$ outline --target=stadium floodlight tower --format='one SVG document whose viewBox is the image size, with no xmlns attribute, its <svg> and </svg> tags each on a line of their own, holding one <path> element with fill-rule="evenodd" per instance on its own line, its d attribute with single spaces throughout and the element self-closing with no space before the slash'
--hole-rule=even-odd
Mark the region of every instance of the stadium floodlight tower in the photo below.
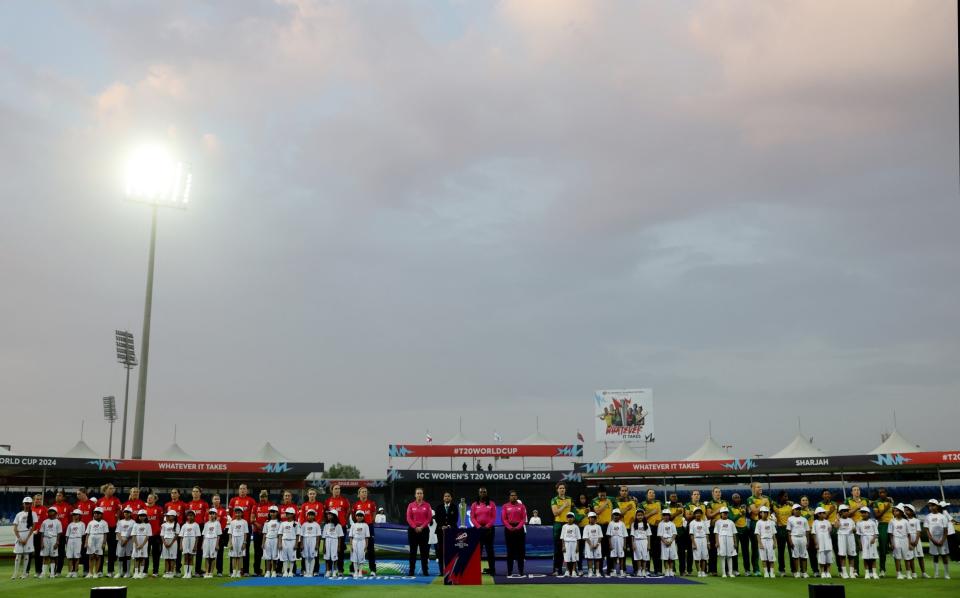
<svg viewBox="0 0 960 598">
<path fill-rule="evenodd" d="M 133 334 L 128 331 L 116 330 L 115 332 L 117 356 L 118 362 L 126 369 L 126 376 L 121 439 L 121 459 L 126 459 L 126 441 L 128 425 L 128 409 L 130 370 L 137 365 L 136 354 Z"/>
<path fill-rule="evenodd" d="M 108 458 L 112 459 L 113 426 L 118 418 L 116 408 L 115 396 L 106 396 L 102 399 L 105 420 L 109 422 L 110 428 L 108 446 Z"/>
<path fill-rule="evenodd" d="M 158 145 L 148 145 L 139 149 L 132 154 L 127 165 L 125 194 L 128 199 L 151 206 L 151 226 L 143 326 L 141 340 L 140 360 L 132 453 L 130 458 L 141 459 L 143 455 L 143 438 L 149 353 L 150 330 L 158 207 L 177 207 L 185 210 L 190 198 L 192 176 L 188 166 L 176 160 L 166 148 Z"/>
</svg>

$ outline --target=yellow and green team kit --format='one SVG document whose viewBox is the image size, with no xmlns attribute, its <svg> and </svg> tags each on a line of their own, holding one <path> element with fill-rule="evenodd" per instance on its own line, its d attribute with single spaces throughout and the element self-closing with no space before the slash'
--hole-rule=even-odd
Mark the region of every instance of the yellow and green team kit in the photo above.
<svg viewBox="0 0 960 598">
<path fill-rule="evenodd" d="M 792 503 L 788 501 L 786 504 L 777 505 L 773 510 L 776 518 L 776 525 L 779 527 L 784 527 L 787 525 L 787 521 L 792 515 Z"/>
<path fill-rule="evenodd" d="M 642 510 L 649 526 L 655 529 L 658 526 L 662 519 L 662 504 L 658 499 L 653 501 L 644 501 L 638 506 Z"/>
<path fill-rule="evenodd" d="M 597 523 L 601 525 L 605 525 L 609 524 L 612 518 L 612 510 L 613 508 L 611 500 L 608 498 L 602 500 L 598 498 L 595 498 L 592 503 L 593 510 L 597 515 Z"/>
<path fill-rule="evenodd" d="M 816 506 L 824 508 L 827 512 L 827 517 L 828 521 L 832 524 L 836 524 L 838 517 L 838 506 L 836 502 L 830 501 L 828 504 L 822 501 Z"/>
<path fill-rule="evenodd" d="M 566 515 L 571 511 L 572 505 L 572 498 L 568 496 L 563 497 L 562 500 L 558 495 L 552 498 L 550 503 L 552 513 L 553 511 L 553 507 L 562 507 L 559 512 L 558 511 L 554 517 L 554 526 L 561 526 L 566 523 Z"/>
<path fill-rule="evenodd" d="M 865 506 L 869 508 L 870 504 L 868 500 L 861 496 L 860 499 L 848 498 L 846 502 L 852 513 L 852 518 L 855 522 L 859 522 L 863 520 L 863 513 L 859 510 Z"/>
<path fill-rule="evenodd" d="M 763 506 L 770 508 L 771 504 L 769 499 L 770 498 L 764 495 L 757 497 L 751 494 L 747 499 L 746 503 L 748 507 L 749 516 L 752 521 L 757 521 L 759 518 L 759 510 L 754 513 L 750 507 L 756 506 L 758 509 Z"/>
<path fill-rule="evenodd" d="M 890 498 L 883 500 L 878 500 L 873 503 L 874 510 L 880 524 L 888 524 L 893 518 L 893 502 Z"/>
<path fill-rule="evenodd" d="M 707 517 L 707 508 L 706 504 L 702 502 L 698 503 L 688 502 L 684 507 L 684 511 L 685 515 L 692 519 L 694 518 L 694 512 L 696 508 L 700 508 L 705 520 Z"/>
<path fill-rule="evenodd" d="M 729 503 L 723 499 L 712 500 L 708 503 L 709 514 L 705 513 L 705 515 L 709 515 L 709 520 L 713 523 L 720 519 L 720 508 L 727 507 L 729 511 Z"/>
<path fill-rule="evenodd" d="M 748 508 L 743 504 L 738 506 L 734 505 L 728 505 L 728 518 L 733 521 L 738 532 L 744 529 L 748 526 Z"/>
<path fill-rule="evenodd" d="M 637 511 L 637 502 L 631 497 L 624 500 L 618 497 L 615 501 L 616 507 L 620 509 L 621 513 L 621 519 L 629 530 L 630 529 L 636 517 Z"/>
<path fill-rule="evenodd" d="M 812 530 L 812 528 L 815 517 L 814 518 L 815 513 L 814 510 L 808 507 L 801 507 L 800 512 L 800 516 L 804 517 L 807 521 Z"/>
</svg>

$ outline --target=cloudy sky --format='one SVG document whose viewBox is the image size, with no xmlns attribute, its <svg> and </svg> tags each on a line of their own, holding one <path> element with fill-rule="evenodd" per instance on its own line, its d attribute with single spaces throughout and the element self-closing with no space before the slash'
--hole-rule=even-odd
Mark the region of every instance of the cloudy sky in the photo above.
<svg viewBox="0 0 960 598">
<path fill-rule="evenodd" d="M 121 197 L 123 156 L 145 140 L 162 140 L 194 166 L 195 188 L 190 209 L 160 213 L 145 451 L 154 456 L 170 444 L 176 423 L 181 446 L 198 457 L 248 459 L 266 439 L 295 460 L 352 461 L 370 476 L 383 475 L 388 442 L 444 441 L 458 426 L 475 441 L 518 440 L 535 428 L 561 442 L 584 430 L 590 458 L 603 453 L 592 441 L 592 394 L 599 388 L 653 387 L 656 398 L 656 443 L 650 458 L 681 458 L 699 446 L 709 428 L 738 455 L 772 454 L 790 441 L 798 426 L 824 451 L 859 453 L 873 448 L 896 414 L 900 432 L 929 449 L 954 449 L 960 410 L 960 234 L 956 4 L 947 0 L 810 2 L 579 2 L 564 0 L 477 2 L 2 2 L 0 6 L 0 441 L 22 454 L 63 454 L 81 434 L 99 451 L 107 448 L 99 397 L 123 394 L 123 369 L 114 361 L 113 330 L 127 327 L 140 339 L 150 211 Z"/>
</svg>

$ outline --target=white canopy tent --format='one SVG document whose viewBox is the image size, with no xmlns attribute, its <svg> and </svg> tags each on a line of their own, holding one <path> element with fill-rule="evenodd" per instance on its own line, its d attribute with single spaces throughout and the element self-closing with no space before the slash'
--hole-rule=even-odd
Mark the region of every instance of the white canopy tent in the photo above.
<svg viewBox="0 0 960 598">
<path fill-rule="evenodd" d="M 885 441 L 867 454 L 873 455 L 908 452 L 915 452 L 919 450 L 919 446 L 903 437 L 895 427 L 892 432 Z"/>
<path fill-rule="evenodd" d="M 826 457 L 825 453 L 813 445 L 809 439 L 798 433 L 791 443 L 775 454 L 771 455 L 771 458 L 799 458 Z"/>
<path fill-rule="evenodd" d="M 712 437 L 709 433 L 704 442 L 699 449 L 684 459 L 687 461 L 699 461 L 722 460 L 730 459 L 731 457 Z"/>
<path fill-rule="evenodd" d="M 621 442 L 617 448 L 600 461 L 603 463 L 622 463 L 641 462 L 646 460 L 641 454 L 629 446 L 626 442 Z"/>
<path fill-rule="evenodd" d="M 64 455 L 64 457 L 71 458 L 80 458 L 87 459 L 85 458 L 95 459 L 100 457 L 85 441 L 81 439 Z"/>
<path fill-rule="evenodd" d="M 186 461 L 191 461 L 196 459 L 182 449 L 177 442 L 173 442 L 169 447 L 160 454 L 160 458 L 165 460 Z"/>
<path fill-rule="evenodd" d="M 262 461 L 275 463 L 276 462 L 284 462 L 289 461 L 289 458 L 280 452 L 268 441 L 267 441 L 257 453 L 255 457 L 255 461 Z"/>
</svg>

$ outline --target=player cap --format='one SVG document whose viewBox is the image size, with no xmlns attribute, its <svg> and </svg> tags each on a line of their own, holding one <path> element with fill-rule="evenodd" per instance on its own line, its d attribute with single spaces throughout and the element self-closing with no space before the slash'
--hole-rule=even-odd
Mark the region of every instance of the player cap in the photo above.
<svg viewBox="0 0 960 598">
<path fill-rule="evenodd" d="M 575 517 L 574 513 L 570 512 L 568 512 L 566 516 L 568 518 L 573 518 Z"/>
<path fill-rule="evenodd" d="M 611 513 L 614 514 L 621 514 L 621 512 L 619 508 L 614 508 Z"/>
<path fill-rule="evenodd" d="M 169 510 L 166 512 L 166 516 L 168 516 L 177 517 L 178 513 L 174 510 Z"/>
<path fill-rule="evenodd" d="M 365 511 L 361 510 L 363 509 L 360 509 L 356 510 L 355 514 L 359 514 L 366 515 Z"/>
<path fill-rule="evenodd" d="M 105 510 L 101 507 L 97 507 L 93 509 L 94 514 L 95 513 L 101 513 L 101 515 L 104 511 Z"/>
<path fill-rule="evenodd" d="M 768 512 L 770 511 L 769 507 L 768 507 L 764 505 L 759 508 L 759 512 Z"/>
<path fill-rule="evenodd" d="M 241 512 L 245 509 L 241 506 L 235 506 L 233 510 L 234 512 L 238 511 L 242 511 Z"/>
<path fill-rule="evenodd" d="M 317 512 L 316 510 L 311 508 L 307 510 L 307 514 L 311 514 L 311 513 L 315 515 L 317 514 Z"/>
<path fill-rule="evenodd" d="M 384 512 L 384 508 L 383 507 L 379 507 L 378 510 L 378 512 Z"/>
<path fill-rule="evenodd" d="M 949 502 L 945 501 L 940 501 L 939 504 L 940 507 L 946 508 L 950 506 Z"/>
<path fill-rule="evenodd" d="M 662 511 L 663 514 L 671 514 L 671 510 L 668 508 L 663 508 Z"/>
<path fill-rule="evenodd" d="M 592 512 L 588 512 L 587 516 L 596 518 L 597 516 L 597 514 L 595 512 L 591 511 Z"/>
<path fill-rule="evenodd" d="M 268 512 L 273 511 L 279 511 L 279 507 L 275 505 L 271 505 L 268 509 Z"/>
<path fill-rule="evenodd" d="M 84 513 L 79 509 L 74 509 L 71 514 L 74 515 L 81 515 Z"/>
<path fill-rule="evenodd" d="M 208 513 L 212 513 L 216 514 L 218 512 L 216 508 L 210 508 L 208 511 Z"/>
<path fill-rule="evenodd" d="M 196 515 L 196 513 L 194 510 L 190 509 L 189 509 L 187 510 L 186 510 L 185 514 L 189 515 L 191 514 Z"/>
<path fill-rule="evenodd" d="M 290 514 L 296 514 L 296 510 L 292 507 L 287 507 L 284 511 L 285 513 Z"/>
<path fill-rule="evenodd" d="M 825 513 L 828 511 L 822 507 L 818 506 L 815 510 L 815 514 Z"/>
<path fill-rule="evenodd" d="M 904 509 L 904 505 L 903 503 L 899 503 L 892 508 L 894 509 L 899 510 L 902 512 Z"/>
<path fill-rule="evenodd" d="M 870 508 L 866 506 L 864 506 L 860 508 L 859 511 L 863 512 L 870 513 Z"/>
<path fill-rule="evenodd" d="M 133 509 L 132 508 L 128 506 L 123 509 L 123 512 L 129 512 L 133 513 Z"/>
<path fill-rule="evenodd" d="M 693 509 L 693 512 L 697 512 L 698 511 L 702 512 L 704 510 L 700 507 L 698 506 Z"/>
<path fill-rule="evenodd" d="M 143 509 L 141 509 L 137 511 L 137 515 L 147 515 L 147 512 Z"/>
<path fill-rule="evenodd" d="M 26 496 L 21 502 L 25 504 L 32 503 L 33 501 L 32 497 Z"/>
<path fill-rule="evenodd" d="M 905 503 L 904 503 L 903 506 L 908 509 L 914 512 L 916 511 L 912 505 L 913 504 Z"/>
<path fill-rule="evenodd" d="M 333 508 L 332 508 L 327 511 L 328 515 L 329 514 L 339 515 L 339 511 L 337 509 Z"/>
<path fill-rule="evenodd" d="M 52 506 L 47 509 L 48 512 L 57 512 L 57 509 L 54 507 Z"/>
<path fill-rule="evenodd" d="M 723 513 L 729 513 L 729 509 L 725 506 L 724 506 L 720 508 L 718 512 Z"/>
<path fill-rule="evenodd" d="M 793 511 L 794 510 L 802 509 L 802 505 L 798 504 L 793 504 L 792 507 Z"/>
<path fill-rule="evenodd" d="M 930 500 L 929 498 L 928 504 L 934 504 L 939 506 L 939 501 L 933 498 L 931 498 Z"/>
<path fill-rule="evenodd" d="M 97 503 L 97 498 L 95 497 L 89 497 L 89 499 L 88 500 L 93 503 Z"/>
<path fill-rule="evenodd" d="M 848 510 L 849 510 L 849 506 L 845 504 L 841 504 L 838 508 L 839 511 Z"/>
</svg>

